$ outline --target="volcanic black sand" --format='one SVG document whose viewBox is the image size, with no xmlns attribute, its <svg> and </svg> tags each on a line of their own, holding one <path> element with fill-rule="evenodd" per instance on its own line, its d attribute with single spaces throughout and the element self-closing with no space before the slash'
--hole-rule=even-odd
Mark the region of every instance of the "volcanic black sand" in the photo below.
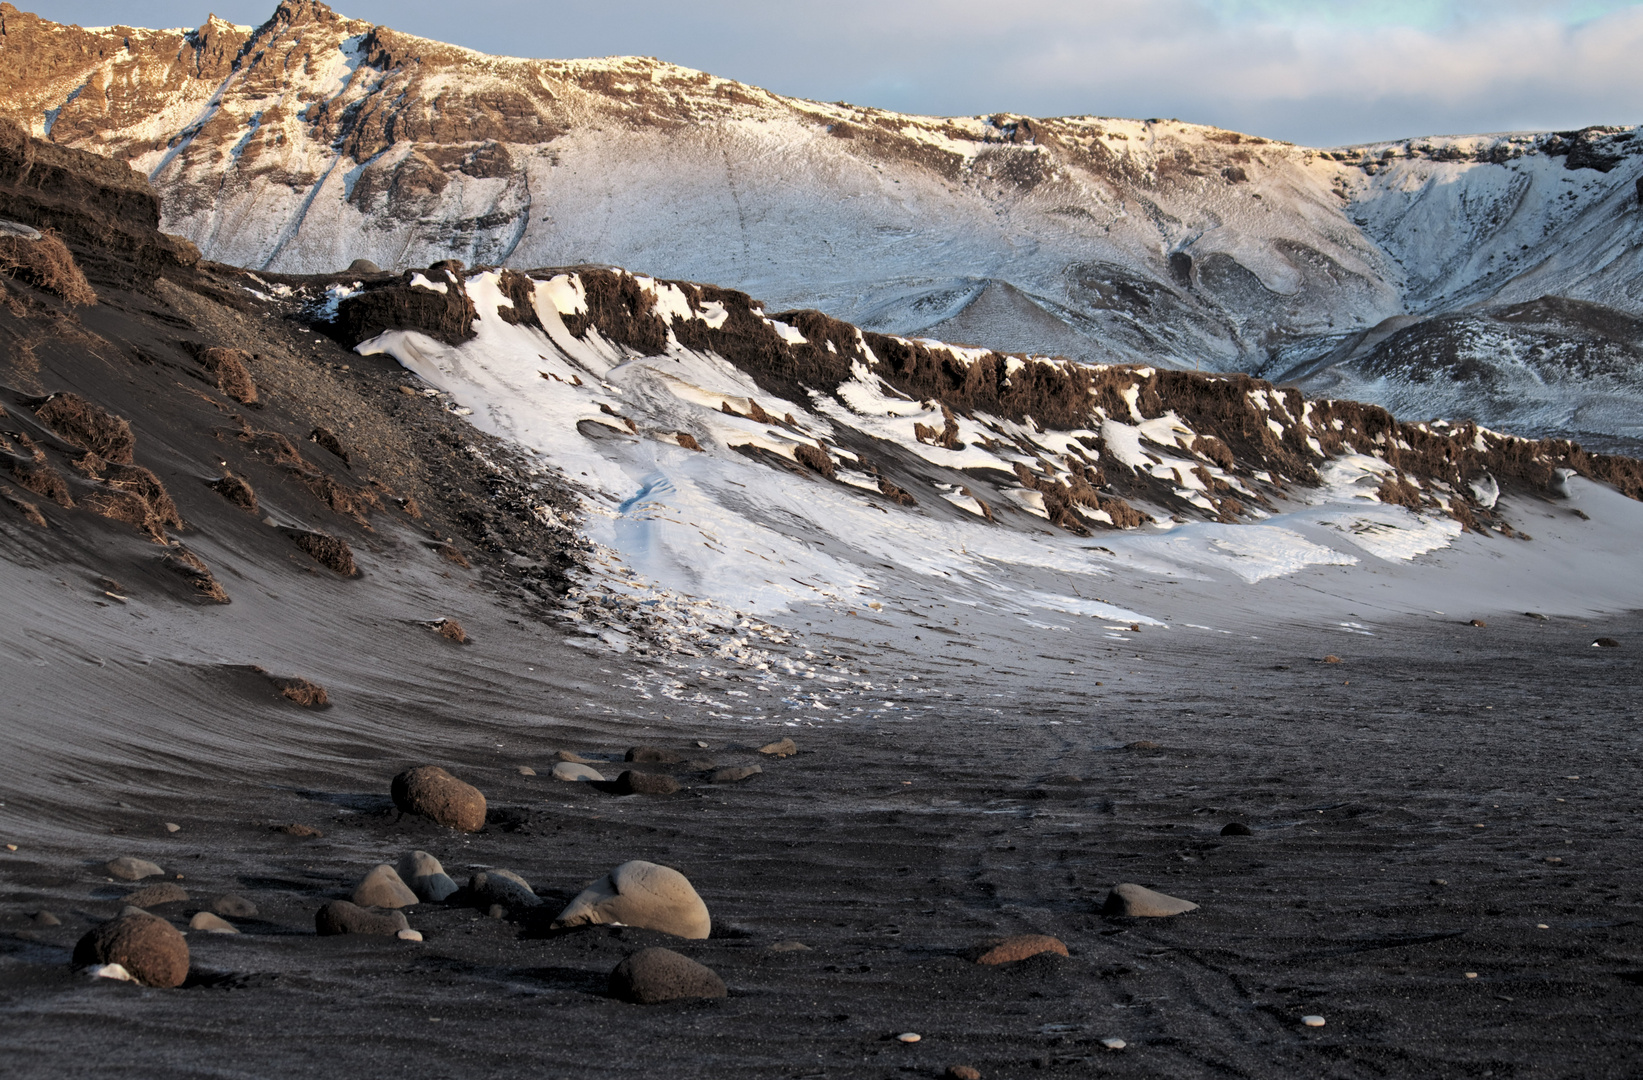
<svg viewBox="0 0 1643 1080">
<path fill-rule="evenodd" d="M 1594 634 L 1637 642 L 1643 620 L 1523 619 L 1477 628 L 1429 622 L 1357 640 L 1342 664 L 1321 663 L 1316 640 L 1264 630 L 1261 640 L 1228 639 L 1212 657 L 1169 635 L 1151 635 L 1077 676 L 1031 689 L 932 673 L 914 657 L 857 661 L 869 676 L 927 678 L 861 696 L 872 717 L 814 726 L 751 727 L 668 702 L 666 722 L 619 687 L 645 665 L 572 651 L 544 630 L 481 618 L 474 648 L 430 649 L 397 704 L 369 677 L 322 723 L 291 707 L 295 731 L 257 726 L 251 748 L 211 762 L 170 757 L 152 743 L 38 777 L 24 814 L 45 836 L 8 835 L 0 1016 L 10 1075 L 232 1075 L 899 1076 L 969 1064 L 985 1075 L 1631 1077 L 1643 1056 L 1643 874 L 1639 870 L 1637 667 L 1633 650 L 1592 648 Z M 555 909 L 591 879 L 633 857 L 684 871 L 712 910 L 715 936 L 700 943 L 610 927 L 544 939 L 525 924 L 434 904 L 409 910 L 425 942 L 314 937 L 313 912 L 371 867 L 417 847 L 433 852 L 460 882 L 476 867 L 521 871 Z M 73 941 L 120 906 L 100 863 L 123 853 L 158 860 L 196 899 L 160 910 L 177 920 L 225 890 L 251 898 L 261 910 L 237 938 L 194 933 L 191 983 L 170 992 L 88 979 L 68 966 Z M 546 777 L 555 748 L 616 754 L 635 742 L 673 746 L 724 764 L 760 760 L 740 747 L 786 733 L 802 751 L 737 786 L 710 786 L 676 766 L 687 788 L 673 797 L 614 797 Z M 628 952 L 662 942 L 711 966 L 730 986 L 726 1001 L 641 1007 L 605 997 L 606 974 Z M 439 761 L 491 797 L 492 825 L 470 837 L 397 815 L 386 797 L 391 775 L 415 760 Z M 199 741 L 189 716 L 246 707 L 234 688 L 199 682 L 173 713 L 140 692 L 125 701 L 115 745 L 169 723 L 177 740 Z M 1096 914 L 1108 888 L 1134 880 L 1203 906 L 1173 920 L 1117 920 Z M 984 969 L 960 955 L 985 939 L 1012 931 L 1056 934 L 1073 954 Z M 110 660 L 90 681 L 154 683 Z M 291 821 L 318 827 L 319 840 L 269 831 Z M 44 907 L 64 922 L 35 929 L 26 915 Z M 420 699 L 438 685 L 451 695 L 442 707 Z M 1221 836 L 1237 820 L 1253 834 Z"/>
</svg>

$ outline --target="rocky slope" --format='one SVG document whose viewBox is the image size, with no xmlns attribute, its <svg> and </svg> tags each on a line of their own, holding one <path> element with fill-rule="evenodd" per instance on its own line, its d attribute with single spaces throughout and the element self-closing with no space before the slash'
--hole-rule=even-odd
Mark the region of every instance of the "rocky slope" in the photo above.
<svg viewBox="0 0 1643 1080">
<path fill-rule="evenodd" d="M 1563 393 L 1583 380 L 1577 337 L 1547 323 L 1559 345 L 1536 354 L 1534 378 L 1557 385 L 1528 396 L 1422 375 L 1424 361 L 1375 346 L 1414 321 L 1494 382 L 1520 382 L 1522 363 L 1475 334 L 1453 332 L 1453 320 L 1557 296 L 1639 316 L 1642 143 L 1633 129 L 1432 139 L 1323 151 L 1175 121 L 1010 116 L 931 118 L 794 99 L 650 59 L 530 60 L 487 56 L 343 17 L 313 0 L 289 0 L 257 29 L 210 19 L 195 31 L 68 28 L 0 4 L 0 111 L 56 143 L 104 152 L 147 173 L 161 194 L 165 225 L 217 261 L 284 272 L 329 272 L 362 257 L 394 269 L 455 257 L 469 264 L 527 267 L 603 263 L 740 288 L 782 307 L 813 307 L 874 330 L 1100 361 L 1253 372 L 1319 390 L 1347 385 L 1353 394 L 1428 417 L 1427 396 L 1482 422 L 1540 434 L 1643 438 L 1630 418 L 1643 395 L 1633 364 L 1620 363 L 1600 389 L 1627 408 L 1595 411 Z M 1621 356 L 1637 348 L 1636 335 L 1613 340 Z"/>
</svg>

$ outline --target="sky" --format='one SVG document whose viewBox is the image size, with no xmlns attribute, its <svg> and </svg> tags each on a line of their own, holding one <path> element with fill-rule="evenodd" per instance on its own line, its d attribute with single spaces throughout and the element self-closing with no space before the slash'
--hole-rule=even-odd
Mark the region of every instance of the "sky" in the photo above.
<svg viewBox="0 0 1643 1080">
<path fill-rule="evenodd" d="M 1177 118 L 1309 145 L 1332 146 L 1427 135 L 1553 129 L 1643 122 L 1643 0 L 1007 0 L 835 0 L 827 5 L 760 0 L 626 0 L 619 4 L 492 0 L 479 7 L 442 0 L 334 0 L 342 14 L 491 53 L 558 58 L 630 54 L 651 56 L 794 96 L 936 115 L 996 113 Z M 260 25 L 274 10 L 276 0 L 35 0 L 12 1 L 47 18 L 86 25 L 198 26 L 210 9 L 235 22 Z"/>
</svg>

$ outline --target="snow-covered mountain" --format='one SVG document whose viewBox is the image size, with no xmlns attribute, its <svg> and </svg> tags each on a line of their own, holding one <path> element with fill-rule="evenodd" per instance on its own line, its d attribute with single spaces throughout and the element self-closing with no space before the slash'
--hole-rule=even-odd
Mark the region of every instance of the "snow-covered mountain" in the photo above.
<svg viewBox="0 0 1643 1080">
<path fill-rule="evenodd" d="M 1643 315 L 1643 142 L 1632 129 L 1428 139 L 1323 151 L 1171 120 L 916 116 L 794 99 L 651 59 L 535 60 L 492 57 L 342 17 L 312 0 L 289 0 L 258 29 L 211 19 L 195 31 L 87 30 L 50 23 L 0 3 L 0 111 L 58 142 L 109 154 L 146 171 L 162 195 L 165 224 L 220 261 L 291 273 L 333 270 L 362 257 L 395 269 L 444 259 L 521 268 L 599 263 L 744 289 L 779 307 L 812 307 L 870 329 L 1092 360 L 1249 371 L 1319 389 L 1340 387 L 1422 417 L 1444 411 L 1531 433 L 1638 437 L 1635 316 Z M 1528 343 L 1514 313 L 1546 297 L 1576 302 L 1593 318 L 1541 320 Z M 1596 332 L 1605 358 L 1601 396 L 1628 404 L 1615 410 L 1585 408 L 1587 340 Z M 1454 361 L 1434 366 L 1428 355 L 1439 339 Z"/>
</svg>

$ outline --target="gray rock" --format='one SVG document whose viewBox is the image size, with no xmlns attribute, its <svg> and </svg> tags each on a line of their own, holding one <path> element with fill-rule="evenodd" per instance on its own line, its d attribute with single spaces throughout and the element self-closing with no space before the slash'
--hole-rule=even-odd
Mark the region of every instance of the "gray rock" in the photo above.
<svg viewBox="0 0 1643 1080">
<path fill-rule="evenodd" d="M 741 781 L 762 773 L 762 767 L 757 765 L 748 766 L 730 766 L 718 769 L 711 774 L 708 781 L 713 784 L 727 784 Z"/>
<path fill-rule="evenodd" d="M 222 918 L 208 911 L 200 911 L 191 918 L 189 924 L 190 929 L 216 934 L 239 934 L 239 930 Z"/>
<path fill-rule="evenodd" d="M 797 753 L 796 743 L 789 737 L 762 746 L 758 749 L 759 753 L 779 757 L 777 758 L 791 756 Z"/>
<path fill-rule="evenodd" d="M 1122 883 L 1113 888 L 1106 899 L 1101 913 L 1106 916 L 1139 917 L 1168 917 L 1199 909 L 1197 904 L 1154 891 L 1132 883 Z"/>
<path fill-rule="evenodd" d="M 623 925 L 656 930 L 689 939 L 706 939 L 711 932 L 711 921 L 707 908 L 686 877 L 676 870 L 636 859 L 620 865 L 604 878 L 585 889 L 562 910 L 552 925 L 557 928 L 584 925 Z"/>
<path fill-rule="evenodd" d="M 516 768 L 519 775 L 529 777 L 537 775 L 536 771 L 532 767 L 521 765 Z"/>
<path fill-rule="evenodd" d="M 408 929 L 409 925 L 403 913 L 397 910 L 380 912 L 367 910 L 345 900 L 332 900 L 322 907 L 315 915 L 316 932 L 323 936 L 354 934 L 396 936 L 400 930 Z"/>
<path fill-rule="evenodd" d="M 356 887 L 351 898 L 353 903 L 361 907 L 389 908 L 394 909 L 411 906 L 419 902 L 419 898 L 403 881 L 393 867 L 387 864 L 379 864 L 366 874 Z"/>
<path fill-rule="evenodd" d="M 181 887 L 171 882 L 164 882 L 140 889 L 122 898 L 125 904 L 143 909 L 168 903 L 183 902 L 189 899 L 188 893 Z"/>
<path fill-rule="evenodd" d="M 552 779 L 564 781 L 604 781 L 603 775 L 589 765 L 564 761 L 555 764 L 552 771 Z"/>
<path fill-rule="evenodd" d="M 541 905 L 543 901 L 536 895 L 524 878 L 507 869 L 492 869 L 472 875 L 468 888 L 476 907 L 487 907 L 494 904 L 509 909 L 530 909 Z"/>
<path fill-rule="evenodd" d="M 707 967 L 678 953 L 662 948 L 647 948 L 633 954 L 618 964 L 609 977 L 608 989 L 611 996 L 623 1001 L 639 1004 L 652 1004 L 688 998 L 722 998 L 728 995 L 723 980 Z"/>
<path fill-rule="evenodd" d="M 256 916 L 258 912 L 256 905 L 249 900 L 236 894 L 222 894 L 211 901 L 211 911 L 220 916 L 239 918 L 251 918 Z"/>
<path fill-rule="evenodd" d="M 438 860 L 426 852 L 418 850 L 402 855 L 397 868 L 400 877 L 421 901 L 437 903 L 443 902 L 460 887 L 446 873 Z"/>
<path fill-rule="evenodd" d="M 1241 822 L 1234 821 L 1225 825 L 1219 833 L 1224 836 L 1247 836 L 1252 835 L 1252 831 L 1249 826 Z"/>
<path fill-rule="evenodd" d="M 382 272 L 380 267 L 369 259 L 360 258 L 352 261 L 345 272 L 355 274 L 377 274 Z"/>
<path fill-rule="evenodd" d="M 626 770 L 619 775 L 614 783 L 615 793 L 622 795 L 664 795 L 676 793 L 680 788 L 679 783 L 670 776 L 662 774 L 646 773 L 633 770 Z"/>
<path fill-rule="evenodd" d="M 136 881 L 147 877 L 160 875 L 164 873 L 161 867 L 150 861 L 129 857 L 119 857 L 105 864 L 105 868 L 108 874 L 117 879 L 127 881 Z"/>
<path fill-rule="evenodd" d="M 32 918 L 34 925 L 41 927 L 52 927 L 61 925 L 61 920 L 50 911 L 43 910 L 34 914 Z"/>
</svg>

